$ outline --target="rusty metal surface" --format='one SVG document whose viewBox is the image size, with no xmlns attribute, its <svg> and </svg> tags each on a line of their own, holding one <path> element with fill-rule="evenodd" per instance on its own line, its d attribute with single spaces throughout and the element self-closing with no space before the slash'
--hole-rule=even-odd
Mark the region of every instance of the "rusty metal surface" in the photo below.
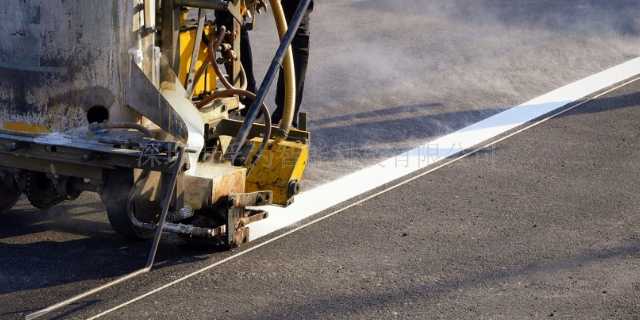
<svg viewBox="0 0 640 320">
<path fill-rule="evenodd" d="M 140 116 L 126 107 L 122 101 L 123 77 L 128 71 L 127 49 L 134 44 L 133 33 L 139 26 L 136 17 L 136 1 L 113 1 L 85 0 L 81 1 L 3 0 L 0 10 L 0 107 L 0 128 L 17 131 L 46 132 L 63 132 L 87 125 L 87 111 L 94 106 L 102 106 L 109 110 L 110 119 L 121 121 L 135 120 Z"/>
<path fill-rule="evenodd" d="M 172 223 L 166 222 L 163 227 L 163 231 L 196 237 L 203 238 L 211 238 L 218 237 L 226 233 L 226 226 L 221 226 L 214 228 L 203 228 L 190 225 L 181 224 L 177 223 Z M 145 223 L 140 221 L 133 216 L 132 217 L 132 222 L 136 227 L 149 230 L 157 230 L 158 226 L 154 223 Z"/>
<path fill-rule="evenodd" d="M 233 206 L 237 207 L 258 206 L 271 205 L 272 203 L 273 195 L 272 191 L 259 191 L 257 192 L 248 193 L 232 194 L 229 197 L 230 201 L 233 201 Z"/>
<path fill-rule="evenodd" d="M 268 212 L 261 210 L 246 210 L 245 213 L 249 216 L 242 218 L 238 219 L 237 218 L 236 223 L 239 228 L 258 221 L 268 218 Z"/>
<path fill-rule="evenodd" d="M 215 207 L 225 207 L 226 205 L 227 196 L 231 194 L 244 192 L 246 169 L 235 167 L 225 164 L 198 163 L 193 176 L 211 180 L 212 182 L 212 191 L 210 201 L 211 205 Z"/>
<path fill-rule="evenodd" d="M 168 88 L 180 84 L 171 71 L 159 73 L 168 67 L 155 46 L 155 31 L 145 26 L 144 0 L 78 0 L 66 1 L 22 0 L 3 0 L 0 14 L 0 129 L 17 132 L 40 133 L 82 131 L 91 121 L 138 122 L 143 115 L 180 140 L 187 141 L 188 131 L 184 120 L 199 124 L 172 109 L 166 98 L 159 93 L 162 82 L 170 82 Z"/>
<path fill-rule="evenodd" d="M 213 182 L 211 179 L 195 176 L 185 176 L 185 189 L 184 187 L 185 204 L 195 210 L 211 207 Z"/>
<path fill-rule="evenodd" d="M 247 227 L 244 227 L 237 229 L 233 235 L 233 236 L 235 240 L 235 245 L 239 246 L 242 245 L 246 244 L 249 240 L 249 228 Z"/>
<path fill-rule="evenodd" d="M 109 145 L 100 143 L 90 139 L 75 138 L 68 135 L 54 134 L 35 136 L 0 132 L 0 163 L 5 166 L 28 169 L 33 167 L 47 167 L 50 162 L 67 162 L 73 169 L 73 166 L 112 168 L 116 166 L 132 168 L 142 168 L 156 171 L 171 172 L 171 167 L 175 159 L 175 155 L 171 158 L 159 155 L 150 156 L 141 154 L 138 150 L 113 148 Z M 26 149 L 11 152 L 6 152 L 4 146 L 16 142 L 25 142 L 30 146 Z M 104 159 L 86 162 L 81 162 L 81 157 L 90 152 L 95 152 L 107 155 Z M 140 135 L 137 133 L 113 132 L 105 136 L 116 137 L 127 137 L 131 134 Z M 40 161 L 43 165 L 37 165 Z M 39 171 L 35 169 L 29 169 Z"/>
</svg>

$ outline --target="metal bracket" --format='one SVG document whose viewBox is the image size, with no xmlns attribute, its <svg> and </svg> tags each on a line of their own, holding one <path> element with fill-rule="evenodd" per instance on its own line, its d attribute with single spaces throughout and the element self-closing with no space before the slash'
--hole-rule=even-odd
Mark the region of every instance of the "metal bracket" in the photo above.
<svg viewBox="0 0 640 320">
<path fill-rule="evenodd" d="M 269 215 L 264 211 L 246 210 L 245 206 L 260 206 L 272 204 L 272 191 L 259 191 L 261 192 L 233 194 L 229 195 L 226 213 L 226 244 L 231 247 L 243 244 L 248 240 L 248 235 L 249 229 L 245 227 L 248 223 L 264 219 Z"/>
<path fill-rule="evenodd" d="M 260 206 L 271 205 L 273 192 L 269 190 L 267 191 L 261 191 L 250 193 L 231 194 L 229 197 L 229 203 L 235 207 Z"/>
<path fill-rule="evenodd" d="M 244 19 L 241 14 L 234 5 L 231 1 L 213 0 L 174 0 L 174 6 L 181 6 L 192 7 L 196 8 L 217 10 L 230 12 L 233 17 L 240 22 L 241 26 L 244 22 Z"/>
<path fill-rule="evenodd" d="M 244 208 L 231 207 L 227 209 L 226 234 L 226 244 L 231 247 L 234 247 L 238 245 L 235 236 L 235 232 L 238 226 L 235 224 L 236 219 L 241 218 L 242 212 Z"/>
</svg>

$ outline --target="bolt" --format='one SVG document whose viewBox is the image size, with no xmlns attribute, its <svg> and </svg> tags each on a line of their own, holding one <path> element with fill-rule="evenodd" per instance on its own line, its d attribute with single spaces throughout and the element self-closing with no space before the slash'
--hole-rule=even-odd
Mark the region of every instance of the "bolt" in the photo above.
<svg viewBox="0 0 640 320">
<path fill-rule="evenodd" d="M 290 181 L 288 185 L 288 191 L 287 189 L 288 197 L 290 197 L 294 196 L 298 194 L 300 190 L 300 185 L 297 180 L 298 179 L 293 179 L 295 180 Z"/>
</svg>

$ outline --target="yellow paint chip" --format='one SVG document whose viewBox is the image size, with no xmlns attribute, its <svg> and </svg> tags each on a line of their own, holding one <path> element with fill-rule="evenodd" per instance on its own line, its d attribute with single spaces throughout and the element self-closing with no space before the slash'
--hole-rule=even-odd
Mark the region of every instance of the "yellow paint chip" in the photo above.
<svg viewBox="0 0 640 320">
<path fill-rule="evenodd" d="M 21 132 L 38 133 L 47 133 L 51 132 L 50 130 L 45 127 L 41 125 L 28 124 L 24 122 L 4 122 L 3 127 L 5 130 Z"/>
</svg>

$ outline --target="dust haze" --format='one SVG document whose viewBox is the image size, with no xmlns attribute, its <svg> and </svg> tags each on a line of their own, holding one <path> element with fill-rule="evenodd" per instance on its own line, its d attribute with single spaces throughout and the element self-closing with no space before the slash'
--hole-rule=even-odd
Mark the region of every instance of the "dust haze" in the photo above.
<svg viewBox="0 0 640 320">
<path fill-rule="evenodd" d="M 311 16 L 311 55 L 302 110 L 309 113 L 312 141 L 311 158 L 305 174 L 305 187 L 314 186 L 361 169 L 469 125 L 557 88 L 636 57 L 640 54 L 640 5 L 637 1 L 463 0 L 443 1 L 415 0 L 368 0 L 362 1 L 318 0 Z M 263 15 L 256 30 L 252 31 L 252 40 L 255 49 L 257 77 L 259 83 L 278 43 L 271 17 Z M 272 93 L 266 102 L 273 103 Z"/>
</svg>

